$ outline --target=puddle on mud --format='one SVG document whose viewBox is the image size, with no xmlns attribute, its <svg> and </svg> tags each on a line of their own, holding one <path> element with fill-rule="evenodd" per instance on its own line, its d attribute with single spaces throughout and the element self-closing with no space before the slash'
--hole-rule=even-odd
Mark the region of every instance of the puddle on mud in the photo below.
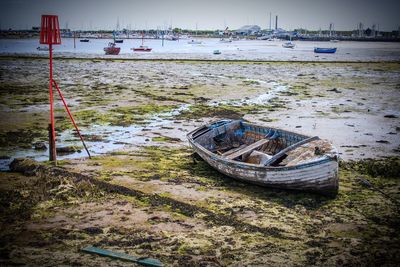
<svg viewBox="0 0 400 267">
<path fill-rule="evenodd" d="M 208 104 L 208 105 L 212 106 L 225 105 L 240 106 L 249 105 L 263 105 L 268 104 L 269 101 L 273 98 L 277 96 L 277 93 L 285 91 L 288 89 L 288 86 L 275 82 L 269 82 L 260 80 L 256 80 L 252 79 L 251 81 L 265 84 L 269 83 L 273 87 L 264 93 L 254 97 L 253 98 L 236 100 L 217 101 L 213 101 Z"/>
<path fill-rule="evenodd" d="M 127 127 L 106 125 L 96 125 L 86 128 L 84 127 L 80 129 L 82 134 L 89 136 L 97 136 L 96 141 L 87 140 L 85 142 L 92 156 L 99 155 L 122 149 L 126 145 L 143 145 L 150 144 L 148 137 L 141 134 L 143 130 L 150 131 L 155 131 L 159 130 L 163 127 L 170 125 L 174 123 L 174 117 L 179 115 L 183 112 L 189 110 L 192 104 L 182 104 L 177 108 L 167 112 L 162 112 L 154 115 L 149 119 L 145 121 L 144 126 L 132 125 Z M 272 86 L 268 91 L 249 99 L 213 101 L 205 103 L 211 107 L 221 105 L 231 105 L 235 106 L 252 105 L 265 105 L 280 92 L 287 90 L 288 86 L 273 82 L 269 82 L 257 80 L 258 83 L 267 83 Z M 49 149 L 44 150 L 24 149 L 20 148 L 17 150 L 10 148 L 5 148 L 2 152 L 10 157 L 9 159 L 0 159 L 0 170 L 4 171 L 9 169 L 9 165 L 14 158 L 25 157 L 34 159 L 40 161 L 48 161 Z M 80 139 L 75 134 L 75 130 L 66 130 L 57 137 L 57 143 L 63 147 L 73 146 L 80 147 L 80 151 L 64 155 L 60 154 L 56 155 L 58 160 L 87 157 L 87 153 L 82 146 Z"/>
</svg>

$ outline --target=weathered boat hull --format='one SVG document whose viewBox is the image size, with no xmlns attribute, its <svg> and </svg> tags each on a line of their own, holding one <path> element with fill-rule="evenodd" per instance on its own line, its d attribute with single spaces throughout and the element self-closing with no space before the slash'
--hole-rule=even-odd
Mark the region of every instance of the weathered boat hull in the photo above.
<svg viewBox="0 0 400 267">
<path fill-rule="evenodd" d="M 212 152 L 199 144 L 194 136 L 198 129 L 188 134 L 188 139 L 195 152 L 211 166 L 220 172 L 226 175 L 239 180 L 269 187 L 297 190 L 315 192 L 327 195 L 333 195 L 337 194 L 339 184 L 338 177 L 338 164 L 337 157 L 327 157 L 322 160 L 291 166 L 263 166 L 230 160 L 223 157 Z M 299 140 L 307 136 L 299 135 L 293 133 L 293 137 L 297 136 Z M 222 126 L 209 130 L 220 132 Z M 291 132 L 283 131 L 284 135 Z M 261 127 L 261 129 L 273 129 L 269 128 Z"/>
</svg>

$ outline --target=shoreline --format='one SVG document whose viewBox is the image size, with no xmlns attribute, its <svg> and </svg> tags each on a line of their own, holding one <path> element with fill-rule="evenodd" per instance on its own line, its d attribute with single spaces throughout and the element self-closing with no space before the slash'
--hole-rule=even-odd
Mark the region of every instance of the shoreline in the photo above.
<svg viewBox="0 0 400 267">
<path fill-rule="evenodd" d="M 371 42 L 394 43 L 400 43 L 400 37 L 377 37 L 373 38 L 361 37 L 341 37 L 337 36 L 335 37 L 292 37 L 292 41 L 317 42 L 331 42 L 331 40 L 337 40 L 341 42 Z M 168 41 L 173 42 L 181 40 L 198 39 L 196 38 L 207 39 L 218 39 L 223 36 L 218 35 L 214 35 L 210 36 L 206 35 L 191 35 L 190 38 L 179 38 L 176 40 L 169 40 L 165 38 L 164 41 Z M 100 37 L 94 37 L 80 36 L 72 37 L 62 36 L 62 39 L 86 39 L 95 40 L 99 39 L 101 40 L 114 38 L 112 36 Z M 4 36 L 0 37 L 0 41 L 2 39 L 25 40 L 30 39 L 37 39 L 41 36 L 30 36 L 26 37 L 22 36 L 18 36 L 16 37 L 11 35 L 9 36 Z M 128 40 L 162 40 L 163 38 L 147 37 L 116 37 L 117 39 Z M 257 36 L 239 36 L 243 37 L 236 40 L 250 40 L 269 41 L 264 39 L 257 39 Z M 289 36 L 277 38 L 280 40 L 289 40 Z"/>
<path fill-rule="evenodd" d="M 400 60 L 380 60 L 370 61 L 342 60 L 329 61 L 317 60 L 263 60 L 241 59 L 212 59 L 178 58 L 136 58 L 128 57 L 110 56 L 104 55 L 101 57 L 90 57 L 68 56 L 58 56 L 53 54 L 53 60 L 85 60 L 114 61 L 143 61 L 154 62 L 158 61 L 163 62 L 182 62 L 193 63 L 197 62 L 206 63 L 236 63 L 241 64 L 245 63 L 252 64 L 284 63 L 299 63 L 312 64 L 316 63 L 331 64 L 359 64 L 367 63 L 365 64 L 373 63 L 378 64 L 391 63 L 400 64 Z M 43 60 L 47 60 L 48 56 L 37 55 L 31 54 L 32 55 L 24 54 L 0 54 L 0 60 L 21 59 Z"/>
</svg>

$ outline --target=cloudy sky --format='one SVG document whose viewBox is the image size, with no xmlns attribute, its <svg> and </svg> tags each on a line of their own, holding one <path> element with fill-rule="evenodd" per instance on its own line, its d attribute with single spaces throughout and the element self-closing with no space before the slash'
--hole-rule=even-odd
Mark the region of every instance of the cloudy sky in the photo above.
<svg viewBox="0 0 400 267">
<path fill-rule="evenodd" d="M 238 28 L 246 24 L 256 24 L 269 29 L 270 17 L 271 12 L 274 21 L 275 14 L 279 16 L 279 27 L 289 30 L 300 27 L 315 30 L 320 28 L 327 29 L 330 23 L 334 23 L 336 30 L 348 30 L 355 29 L 357 24 L 362 22 L 366 28 L 376 24 L 380 30 L 397 30 L 400 25 L 400 0 L 292 0 L 281 0 L 275 1 L 265 0 L 137 0 L 0 0 L 0 28 L 26 29 L 40 24 L 40 14 L 58 14 L 61 28 L 67 26 L 72 29 L 115 29 L 119 19 L 120 28 L 127 27 L 133 29 L 163 29 L 170 26 L 188 29 L 207 29 L 222 29 L 225 25 L 232 29 Z"/>
</svg>

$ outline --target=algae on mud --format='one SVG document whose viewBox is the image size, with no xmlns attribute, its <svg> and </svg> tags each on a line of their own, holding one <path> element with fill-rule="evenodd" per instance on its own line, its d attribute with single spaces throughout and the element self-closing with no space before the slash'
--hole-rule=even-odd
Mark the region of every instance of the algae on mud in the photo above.
<svg viewBox="0 0 400 267">
<path fill-rule="evenodd" d="M 395 128 L 396 121 L 379 121 L 374 117 L 388 110 L 396 110 L 396 105 L 392 100 L 397 98 L 398 92 L 395 88 L 399 83 L 399 63 L 331 63 L 265 62 L 261 64 L 254 62 L 206 62 L 142 61 L 138 62 L 126 61 L 81 60 L 59 59 L 54 71 L 64 73 L 59 83 L 76 117 L 78 124 L 90 130 L 91 126 L 97 124 L 102 125 L 109 124 L 122 126 L 141 125 L 146 126 L 147 118 L 162 109 L 166 111 L 189 104 L 187 109 L 170 116 L 170 122 L 186 122 L 180 128 L 181 133 L 207 121 L 209 116 L 239 118 L 254 121 L 270 122 L 273 127 L 290 128 L 298 125 L 293 125 L 296 121 L 304 122 L 301 128 L 308 131 L 314 129 L 313 135 L 324 135 L 328 139 L 336 139 L 332 131 L 325 126 L 331 124 L 338 128 L 343 128 L 343 122 L 365 118 L 379 124 L 385 131 L 395 133 L 391 128 Z M 31 128 L 39 128 L 39 139 L 43 141 L 47 139 L 47 87 L 42 81 L 47 77 L 40 71 L 48 63 L 42 59 L 0 58 L 0 69 L 3 78 L 0 95 L 2 99 L 1 110 L 2 133 L 11 132 L 15 129 L 31 130 Z M 350 141 L 360 140 L 364 143 L 370 143 L 372 148 L 358 149 L 342 153 L 347 158 L 371 157 L 396 154 L 392 151 L 400 145 L 395 139 L 396 135 L 387 135 L 390 145 L 384 146 L 378 144 L 372 145 L 375 141 L 371 135 L 365 136 L 368 124 L 363 123 L 352 132 L 347 131 L 351 138 L 339 138 L 335 144 L 338 147 Z M 56 125 L 59 133 L 72 128 L 61 106 L 57 104 Z M 275 90 L 277 84 L 285 85 L 286 90 L 274 92 L 275 97 L 262 104 L 252 103 L 248 101 Z M 372 101 L 374 94 L 381 96 L 381 100 Z M 329 92 L 332 88 L 337 88 L 341 93 Z M 28 148 L 32 144 L 27 142 L 23 146 Z M 155 107 L 150 110 L 140 107 Z M 155 136 L 147 136 L 150 140 Z M 351 102 L 344 101 L 352 98 Z"/>
<path fill-rule="evenodd" d="M 49 188 L 58 188 L 52 195 L 56 198 L 50 202 L 45 198 L 33 207 L 33 215 L 24 219 L 27 226 L 25 232 L 34 242 L 18 239 L 9 242 L 15 245 L 4 250 L 7 255 L 20 255 L 20 262 L 30 261 L 40 264 L 48 251 L 55 252 L 61 249 L 67 253 L 69 262 L 80 254 L 73 248 L 90 243 L 109 248 L 121 248 L 134 255 L 151 255 L 160 259 L 167 265 L 199 265 L 203 262 L 212 262 L 219 266 L 235 264 L 247 265 L 252 264 L 273 265 L 281 263 L 299 265 L 337 265 L 392 264 L 399 261 L 399 235 L 395 228 L 400 222 L 399 209 L 379 193 L 365 188 L 357 182 L 357 177 L 362 176 L 374 181 L 378 179 L 361 173 L 349 166 L 340 173 L 341 187 L 336 200 L 317 195 L 265 188 L 234 181 L 209 168 L 204 161 L 193 162 L 188 149 L 164 147 L 145 147 L 138 151 L 111 156 L 96 157 L 87 168 L 81 162 L 73 160 L 65 163 L 60 175 L 68 188 L 81 188 L 81 183 L 89 185 L 88 192 L 99 192 L 89 197 L 66 189 L 57 183 Z M 111 177 L 105 184 L 91 184 L 90 180 L 74 179 L 70 169 L 89 174 L 94 179 L 100 179 L 104 171 L 112 170 L 120 173 Z M 398 200 L 400 184 L 399 176 L 380 180 L 379 187 Z M 85 264 L 97 264 L 99 259 L 83 257 Z M 43 257 L 36 257 L 20 253 L 37 250 Z M 44 168 L 40 173 L 41 181 L 47 181 L 47 172 Z M 56 264 L 66 259 L 57 255 L 50 261 Z M 12 186 L 1 190 L 21 190 L 21 186 Z M 18 228 L 9 228 L 8 234 L 19 232 Z M 95 231 L 87 230 L 95 222 Z M 67 203 L 56 199 L 70 199 Z M 17 201 L 24 202 L 25 198 L 17 198 Z M 9 263 L 16 259 L 10 256 Z M 3 198 L 2 203 L 11 201 Z M 46 237 L 40 236 L 46 230 Z M 151 173 L 154 178 L 148 179 Z"/>
<path fill-rule="evenodd" d="M 389 265 L 399 263 L 398 207 L 382 194 L 361 185 L 358 181 L 361 176 L 394 199 L 399 201 L 398 151 L 398 118 L 383 116 L 398 113 L 400 63 L 303 63 L 207 62 L 71 60 L 59 59 L 54 73 L 64 73 L 59 84 L 70 103 L 79 125 L 89 130 L 91 125 L 117 125 L 107 136 L 134 129 L 133 136 L 140 136 L 140 144 L 136 139 L 105 155 L 59 162 L 68 177 L 45 175 L 41 178 L 10 173 L 0 173 L 2 221 L 0 254 L 7 264 L 66 265 L 100 265 L 119 266 L 120 262 L 79 254 L 76 249 L 89 243 L 142 256 L 151 255 L 172 266 L 281 265 Z M 335 199 L 309 194 L 264 188 L 235 181 L 220 174 L 201 161 L 194 162 L 184 140 L 186 132 L 217 117 L 229 116 L 289 129 L 296 128 L 306 134 L 318 135 L 334 141 L 337 147 L 342 147 L 345 160 L 341 165 L 339 195 Z M 3 79 L 0 106 L 2 127 L 0 131 L 2 155 L 19 147 L 31 147 L 33 142 L 47 140 L 47 98 L 47 86 L 40 82 L 47 78 L 40 70 L 47 67 L 47 61 L 35 59 L 9 59 L 1 58 L 0 69 Z M 60 142 L 66 142 L 61 131 L 71 127 L 60 106 L 56 106 Z M 71 170 L 91 176 L 94 182 L 71 181 L 69 175 Z M 106 144 L 120 141 L 89 131 L 95 143 Z M 275 96 L 260 104 L 249 101 L 270 92 Z M 357 161 L 362 158 L 394 155 L 392 159 Z M 284 85 L 285 90 L 274 91 L 276 84 Z M 387 139 L 390 143 L 375 143 Z M 103 186 L 114 188 L 112 193 Z"/>
</svg>

